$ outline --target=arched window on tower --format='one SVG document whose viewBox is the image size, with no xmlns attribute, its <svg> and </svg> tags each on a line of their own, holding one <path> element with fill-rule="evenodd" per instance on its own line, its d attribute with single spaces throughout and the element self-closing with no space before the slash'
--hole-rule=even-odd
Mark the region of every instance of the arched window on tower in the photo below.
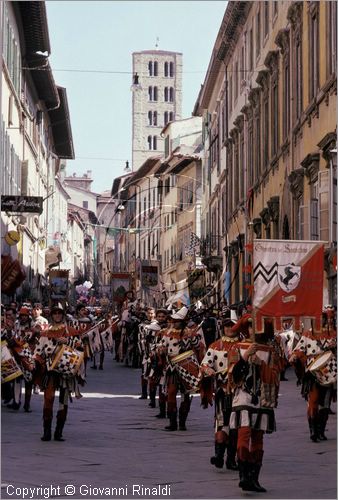
<svg viewBox="0 0 338 500">
<path fill-rule="evenodd" d="M 153 89 L 153 99 L 154 101 L 158 101 L 158 87 L 155 86 Z"/>
<path fill-rule="evenodd" d="M 168 122 L 168 113 L 166 110 L 164 113 L 164 127 Z"/>
<path fill-rule="evenodd" d="M 157 150 L 157 136 L 153 136 L 153 150 Z"/>
<path fill-rule="evenodd" d="M 148 114 L 148 125 L 151 126 L 153 125 L 153 116 L 152 111 L 149 111 Z"/>
<path fill-rule="evenodd" d="M 174 76 L 174 63 L 172 62 L 170 62 L 169 67 L 169 76 L 172 77 Z"/>
<path fill-rule="evenodd" d="M 148 95 L 149 101 L 153 101 L 153 88 L 154 87 L 150 86 L 148 88 Z"/>
<path fill-rule="evenodd" d="M 155 61 L 153 67 L 153 72 L 154 76 L 158 76 L 158 63 L 159 62 Z"/>
<path fill-rule="evenodd" d="M 164 90 L 164 101 L 167 102 L 168 102 L 169 96 L 168 87 L 165 87 Z"/>
<path fill-rule="evenodd" d="M 172 121 L 174 121 L 174 114 L 175 113 L 171 112 L 169 114 L 169 119 L 170 123 Z"/>
<path fill-rule="evenodd" d="M 169 101 L 172 102 L 174 101 L 174 88 L 172 87 L 170 87 L 169 92 Z"/>
<path fill-rule="evenodd" d="M 148 65 L 149 76 L 153 76 L 153 63 L 154 62 L 150 61 L 149 60 Z"/>
<path fill-rule="evenodd" d="M 147 139 L 148 145 L 148 149 L 151 150 L 152 148 L 152 137 L 149 135 Z"/>
<path fill-rule="evenodd" d="M 153 121 L 152 125 L 157 126 L 158 124 L 158 113 L 159 112 L 155 111 L 153 113 L 153 118 L 152 122 Z"/>
<path fill-rule="evenodd" d="M 168 62 L 165 62 L 164 65 L 164 76 L 167 77 L 168 77 L 169 72 L 168 69 Z"/>
</svg>

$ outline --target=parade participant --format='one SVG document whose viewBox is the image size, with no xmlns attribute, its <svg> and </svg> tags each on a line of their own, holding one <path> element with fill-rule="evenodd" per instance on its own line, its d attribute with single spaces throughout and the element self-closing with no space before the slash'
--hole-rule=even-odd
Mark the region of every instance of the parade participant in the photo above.
<svg viewBox="0 0 338 500">
<path fill-rule="evenodd" d="M 14 340 L 15 330 L 14 331 L 15 319 L 15 312 L 11 307 L 6 309 L 2 307 L 1 310 L 2 314 L 1 323 L 1 340 L 6 341 L 8 348 L 16 344 Z M 20 402 L 17 397 L 17 401 L 15 400 L 14 385 L 14 381 L 9 381 L 2 383 L 1 390 L 1 394 L 3 401 L 4 405 L 10 405 L 9 408 L 17 410 L 20 408 Z"/>
<path fill-rule="evenodd" d="M 276 429 L 274 409 L 277 405 L 280 371 L 280 358 L 282 354 L 275 342 L 272 322 L 265 321 L 264 332 L 253 335 L 252 319 L 246 315 L 246 320 L 239 320 L 241 328 L 244 332 L 249 334 L 250 338 L 254 338 L 253 342 L 238 343 L 232 351 L 229 361 L 229 381 L 233 391 L 232 411 L 230 418 L 230 429 L 238 429 L 237 452 L 240 479 L 239 486 L 245 491 L 265 492 L 267 490 L 261 486 L 258 481 L 263 459 L 263 439 L 264 433 L 273 433 Z M 234 325 L 233 331 L 238 330 L 238 325 Z"/>
<path fill-rule="evenodd" d="M 76 330 L 69 331 L 68 327 L 65 320 L 65 313 L 62 304 L 56 304 L 51 307 L 51 321 L 48 329 L 41 332 L 41 336 L 38 344 L 35 350 L 34 356 L 38 364 L 42 367 L 44 374 L 41 380 L 41 387 L 44 391 L 43 424 L 44 432 L 41 441 L 50 441 L 52 433 L 53 406 L 55 395 L 55 391 L 59 388 L 59 409 L 57 413 L 57 421 L 54 436 L 54 440 L 59 441 L 63 441 L 62 433 L 66 420 L 68 408 L 68 399 L 71 392 L 77 392 L 77 380 L 76 375 L 68 374 L 64 374 L 56 369 L 50 369 L 52 366 L 53 356 L 61 345 L 66 345 L 76 349 L 83 349 L 83 345 L 79 335 L 75 334 Z M 82 357 L 78 356 L 78 361 L 81 362 Z"/>
<path fill-rule="evenodd" d="M 179 390 L 181 393 L 181 402 L 179 410 L 179 430 L 183 431 L 186 430 L 186 420 L 190 410 L 191 400 L 190 395 L 183 383 L 182 377 L 179 375 L 177 365 L 173 363 L 173 359 L 179 355 L 193 349 L 198 364 L 202 360 L 205 353 L 205 346 L 200 333 L 196 331 L 187 330 L 185 321 L 188 311 L 187 307 L 183 306 L 179 311 L 169 316 L 168 320 L 170 324 L 169 328 L 164 331 L 161 342 L 161 346 L 158 349 L 158 355 L 165 353 L 167 362 L 165 387 L 167 395 L 167 411 L 170 422 L 170 424 L 164 428 L 168 431 L 173 431 L 177 430 L 177 404 L 176 397 Z"/>
<path fill-rule="evenodd" d="M 206 345 L 207 348 L 212 343 L 216 341 L 219 336 L 218 325 L 216 317 L 215 317 L 213 312 L 213 308 L 211 306 L 205 313 L 204 321 L 202 327 L 203 332 Z"/>
<path fill-rule="evenodd" d="M 327 439 L 325 433 L 325 429 L 329 414 L 331 400 L 336 397 L 337 365 L 336 351 L 337 345 L 334 311 L 333 307 L 328 307 L 323 310 L 321 331 L 317 332 L 310 328 L 304 330 L 289 360 L 294 365 L 297 377 L 302 386 L 301 393 L 307 402 L 307 414 L 311 440 L 316 443 Z M 320 367 L 315 370 L 315 363 Z M 324 364 L 320 362 L 320 358 L 324 360 Z"/>
<path fill-rule="evenodd" d="M 18 318 L 15 323 L 15 330 L 17 335 L 21 338 L 23 338 L 28 335 L 30 336 L 31 332 L 31 328 L 32 322 L 31 313 L 30 309 L 26 306 L 22 306 L 19 311 L 18 316 Z"/>
<path fill-rule="evenodd" d="M 239 341 L 239 334 L 231 329 L 235 324 L 234 320 L 230 318 L 224 318 L 222 324 L 223 334 L 221 338 L 210 345 L 202 361 L 200 371 L 202 379 L 201 386 L 201 396 L 203 408 L 207 408 L 208 404 L 212 405 L 212 394 L 208 394 L 208 389 L 215 390 L 215 454 L 209 461 L 217 468 L 222 468 L 224 464 L 224 458 L 225 450 L 227 450 L 226 468 L 232 470 L 239 470 L 236 463 L 237 439 L 237 429 L 229 430 L 229 423 L 232 406 L 232 393 L 229 386 L 228 373 L 228 358 L 229 354 Z M 215 387 L 209 387 L 212 379 L 215 383 Z"/>
<path fill-rule="evenodd" d="M 103 370 L 103 366 L 104 360 L 105 355 L 103 345 L 101 351 L 97 353 L 93 353 L 93 364 L 92 369 L 97 369 L 97 357 L 99 357 L 99 370 Z M 96 310 L 96 314 L 95 318 L 91 317 L 95 323 L 99 323 L 99 332 L 103 331 L 104 327 L 106 326 L 106 322 L 104 320 L 101 309 L 97 308 Z"/>
<path fill-rule="evenodd" d="M 148 327 L 150 333 L 149 344 L 149 365 L 150 369 L 148 377 L 150 398 L 154 404 L 158 385 L 159 391 L 159 407 L 160 413 L 155 417 L 160 418 L 166 418 L 166 397 L 163 391 L 165 361 L 163 357 L 157 355 L 156 351 L 162 339 L 162 334 L 167 327 L 167 311 L 164 309 L 158 309 L 156 312 L 156 321 L 151 323 Z"/>
<path fill-rule="evenodd" d="M 23 377 L 17 377 L 14 381 L 14 402 L 7 407 L 16 410 L 20 409 L 21 403 L 22 381 L 24 380 L 25 391 L 24 410 L 27 414 L 31 412 L 30 405 L 33 386 L 32 378 L 33 378 L 32 372 L 34 367 L 32 357 L 32 355 L 40 332 L 33 330 L 32 325 L 31 310 L 26 306 L 22 306 L 19 311 L 18 315 L 18 319 L 15 323 L 15 334 L 13 338 L 12 351 L 23 373 Z"/>
<path fill-rule="evenodd" d="M 149 307 L 146 311 L 146 317 L 140 324 L 138 330 L 138 347 L 141 360 L 141 395 L 139 399 L 147 399 L 148 395 L 148 381 L 146 377 L 146 373 L 149 360 L 149 343 L 147 337 L 149 333 L 146 327 L 155 320 L 155 308 Z M 150 403 L 155 408 L 155 399 L 154 396 Z"/>
<path fill-rule="evenodd" d="M 76 328 L 77 327 L 83 331 L 90 328 L 92 324 L 92 320 L 88 313 L 85 303 L 78 303 L 75 310 L 75 316 L 73 320 L 69 320 L 68 324 Z M 88 337 L 82 332 L 81 337 L 84 347 L 84 360 L 85 372 L 87 365 L 88 359 L 93 357 L 91 350 Z"/>
<path fill-rule="evenodd" d="M 33 317 L 32 326 L 34 328 L 38 326 L 41 326 L 41 330 L 48 326 L 48 320 L 44 317 L 42 316 L 42 312 L 43 308 L 41 303 L 35 303 L 32 310 L 32 319 Z"/>
</svg>

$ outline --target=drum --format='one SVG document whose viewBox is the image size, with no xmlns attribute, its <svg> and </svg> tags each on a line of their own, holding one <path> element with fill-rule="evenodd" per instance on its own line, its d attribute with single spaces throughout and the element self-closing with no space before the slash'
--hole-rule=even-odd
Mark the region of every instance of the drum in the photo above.
<svg viewBox="0 0 338 500">
<path fill-rule="evenodd" d="M 8 382 L 18 377 L 23 375 L 23 374 L 7 345 L 7 343 L 4 339 L 1 343 L 1 383 Z"/>
<path fill-rule="evenodd" d="M 199 391 L 199 384 L 200 380 L 199 373 L 199 364 L 196 356 L 192 350 L 189 350 L 172 358 L 170 361 L 175 367 L 179 376 L 181 382 L 185 388 L 188 393 L 194 393 Z"/>
<path fill-rule="evenodd" d="M 264 361 L 267 365 L 270 359 L 270 354 L 272 351 L 272 347 L 268 345 L 263 344 L 259 344 L 259 348 L 256 352 L 257 357 L 262 361 Z M 241 355 L 250 347 L 251 343 L 249 342 L 241 342 L 236 345 L 240 350 Z"/>
<path fill-rule="evenodd" d="M 320 385 L 326 386 L 327 385 L 334 384 L 337 380 L 337 359 L 331 351 L 327 351 L 315 357 L 308 367 L 308 369 L 315 377 Z"/>
<path fill-rule="evenodd" d="M 78 372 L 82 363 L 84 357 L 84 353 L 76 350 L 69 346 L 62 344 L 56 348 L 54 352 L 52 357 L 52 361 L 48 369 L 50 371 L 55 371 L 62 375 L 68 377 L 75 376 Z"/>
<path fill-rule="evenodd" d="M 98 327 L 93 328 L 95 329 L 90 330 L 87 334 L 89 342 L 90 347 L 92 354 L 94 354 L 102 351 L 102 347 L 101 336 Z"/>
</svg>

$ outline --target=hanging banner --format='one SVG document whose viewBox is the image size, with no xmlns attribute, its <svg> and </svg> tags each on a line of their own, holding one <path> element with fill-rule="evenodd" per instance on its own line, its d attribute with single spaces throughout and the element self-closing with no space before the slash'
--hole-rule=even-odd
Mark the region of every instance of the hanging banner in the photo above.
<svg viewBox="0 0 338 500">
<path fill-rule="evenodd" d="M 158 261 L 147 261 L 143 262 L 141 260 L 141 288 L 150 288 L 154 289 L 158 287 L 159 283 L 159 265 Z M 150 266 L 149 263 L 150 262 Z"/>
<path fill-rule="evenodd" d="M 189 293 L 191 301 L 194 302 L 194 299 L 202 298 L 205 294 L 205 285 L 206 287 L 205 278 L 205 274 L 204 269 L 196 269 L 188 273 L 187 272 L 188 276 L 187 280 L 188 280 Z"/>
<path fill-rule="evenodd" d="M 50 296 L 51 300 L 55 300 L 66 301 L 68 298 L 69 274 L 69 270 L 56 270 L 50 269 L 49 274 Z"/>
<path fill-rule="evenodd" d="M 255 331 L 262 332 L 264 328 L 264 318 L 274 319 L 274 325 L 277 330 L 282 329 L 282 318 L 293 318 L 296 330 L 300 328 L 301 317 L 308 317 L 314 320 L 314 328 L 320 329 L 321 321 L 323 294 L 324 252 L 324 242 L 312 241 L 268 240 L 255 240 L 253 251 L 254 273 L 254 294 L 253 305 L 255 309 Z"/>
<path fill-rule="evenodd" d="M 131 275 L 128 273 L 111 273 L 112 283 L 112 300 L 117 303 L 122 304 L 127 297 L 127 293 L 130 291 L 131 283 Z"/>
</svg>

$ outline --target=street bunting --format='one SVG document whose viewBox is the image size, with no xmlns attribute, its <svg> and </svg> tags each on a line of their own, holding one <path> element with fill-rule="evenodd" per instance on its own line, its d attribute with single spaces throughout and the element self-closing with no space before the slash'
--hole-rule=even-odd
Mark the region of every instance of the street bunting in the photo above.
<svg viewBox="0 0 338 500">
<path fill-rule="evenodd" d="M 268 240 L 255 240 L 253 247 L 254 275 L 254 295 L 253 304 L 255 311 L 255 331 L 260 332 L 264 330 L 264 318 L 273 319 L 276 330 L 282 329 L 282 318 L 293 318 L 296 330 L 300 328 L 301 317 L 313 318 L 315 328 L 320 330 L 323 298 L 324 248 L 324 242 L 312 241 Z"/>
</svg>

